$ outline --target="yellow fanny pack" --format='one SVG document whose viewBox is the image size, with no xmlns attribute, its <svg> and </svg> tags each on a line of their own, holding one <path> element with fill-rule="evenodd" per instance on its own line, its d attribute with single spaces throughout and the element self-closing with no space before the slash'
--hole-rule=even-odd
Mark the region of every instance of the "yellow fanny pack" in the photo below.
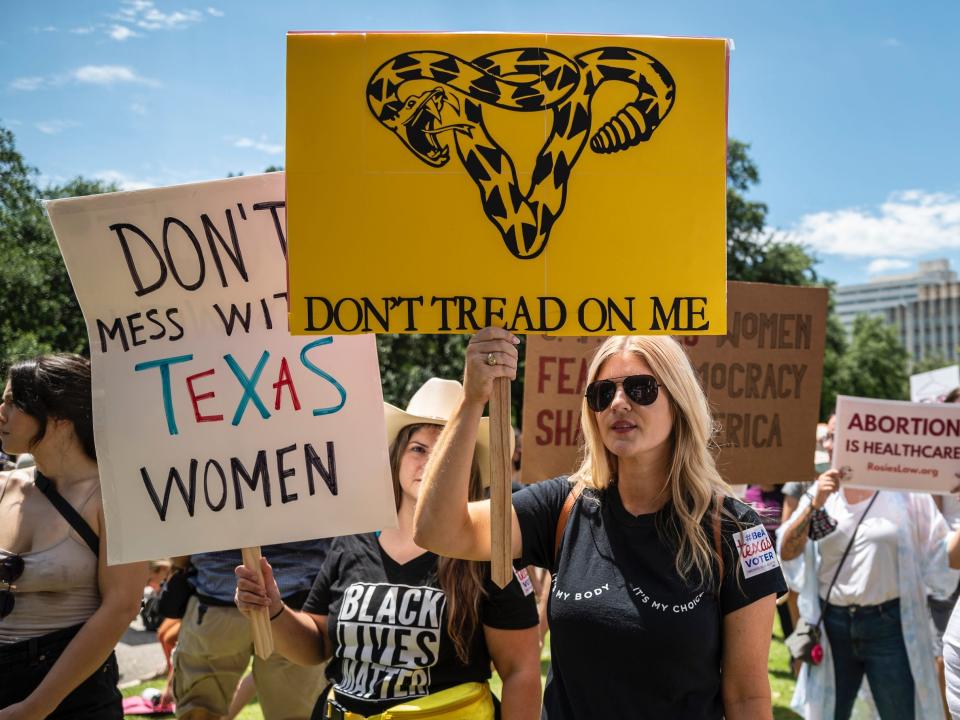
<svg viewBox="0 0 960 720">
<path fill-rule="evenodd" d="M 324 715 L 330 720 L 432 720 L 493 720 L 494 716 L 493 698 L 487 683 L 469 682 L 394 706 L 379 714 L 372 716 L 366 716 L 339 709 L 335 701 L 328 701 Z"/>
</svg>

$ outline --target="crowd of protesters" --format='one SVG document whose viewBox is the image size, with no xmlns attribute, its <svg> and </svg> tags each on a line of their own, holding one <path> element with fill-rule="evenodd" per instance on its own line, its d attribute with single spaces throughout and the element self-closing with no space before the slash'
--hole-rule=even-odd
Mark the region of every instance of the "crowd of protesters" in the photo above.
<svg viewBox="0 0 960 720">
<path fill-rule="evenodd" d="M 767 658 L 776 614 L 795 660 L 794 708 L 807 720 L 849 719 L 858 700 L 885 720 L 960 716 L 960 617 L 951 618 L 960 587 L 959 497 L 853 489 L 847 469 L 830 467 L 835 417 L 822 428 L 822 458 L 809 483 L 751 485 L 741 500 L 721 478 L 710 450 L 715 425 L 696 373 L 679 344 L 667 337 L 615 337 L 602 343 L 589 365 L 583 402 L 581 463 L 569 477 L 547 479 L 515 491 L 512 508 L 514 579 L 501 590 L 489 578 L 491 503 L 484 499 L 490 434 L 483 413 L 496 379 L 517 376 L 517 339 L 504 329 L 486 328 L 471 339 L 465 355 L 463 383 L 433 378 L 417 391 L 404 410 L 384 404 L 398 526 L 370 534 L 265 546 L 259 575 L 242 566 L 239 550 L 196 554 L 166 562 L 108 566 L 93 429 L 89 362 L 74 355 L 51 355 L 15 364 L 7 375 L 0 416 L 0 653 L 0 718 L 123 718 L 114 646 L 140 610 L 144 589 L 170 617 L 153 623 L 167 657 L 168 684 L 142 711 L 169 711 L 189 720 L 232 719 L 255 692 L 266 720 L 408 718 L 772 718 Z M 267 609 L 277 650 L 266 660 L 254 656 L 248 614 Z M 751 539 L 776 543 L 777 555 L 746 572 L 740 548 Z M 551 666 L 541 698 L 540 647 L 549 626 Z M 503 681 L 497 697 L 488 682 L 494 669 Z"/>
</svg>

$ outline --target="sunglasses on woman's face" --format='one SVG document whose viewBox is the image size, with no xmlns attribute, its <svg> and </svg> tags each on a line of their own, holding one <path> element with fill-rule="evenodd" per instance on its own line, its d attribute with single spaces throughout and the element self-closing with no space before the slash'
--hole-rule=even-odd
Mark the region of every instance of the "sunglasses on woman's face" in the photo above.
<svg viewBox="0 0 960 720">
<path fill-rule="evenodd" d="M 14 594 L 11 589 L 12 585 L 22 574 L 24 570 L 24 560 L 20 555 L 4 554 L 0 558 L 0 585 L 6 586 L 0 593 L 0 621 L 13 611 L 15 600 Z"/>
<path fill-rule="evenodd" d="M 652 375 L 646 375 L 642 374 L 596 381 L 589 384 L 586 389 L 585 396 L 589 408 L 595 412 L 602 412 L 610 406 L 614 399 L 618 385 L 622 385 L 625 394 L 631 401 L 644 406 L 652 405 L 657 400 L 660 385 Z"/>
</svg>

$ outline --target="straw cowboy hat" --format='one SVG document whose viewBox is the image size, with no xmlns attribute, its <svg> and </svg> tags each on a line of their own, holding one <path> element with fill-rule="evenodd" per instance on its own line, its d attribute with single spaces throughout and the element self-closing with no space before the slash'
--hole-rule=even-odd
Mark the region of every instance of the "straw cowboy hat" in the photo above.
<svg viewBox="0 0 960 720">
<path fill-rule="evenodd" d="M 424 424 L 445 425 L 464 396 L 462 386 L 458 381 L 441 379 L 433 377 L 426 381 L 409 400 L 406 410 L 402 410 L 388 403 L 384 403 L 384 410 L 388 445 L 392 445 L 401 429 L 409 425 Z M 483 417 L 480 421 L 477 439 L 477 458 L 483 486 L 490 486 L 489 418 Z"/>
</svg>

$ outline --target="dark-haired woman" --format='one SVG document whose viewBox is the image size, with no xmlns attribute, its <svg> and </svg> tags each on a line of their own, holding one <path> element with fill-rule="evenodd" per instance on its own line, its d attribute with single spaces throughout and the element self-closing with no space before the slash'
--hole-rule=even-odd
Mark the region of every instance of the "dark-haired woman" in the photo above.
<svg viewBox="0 0 960 720">
<path fill-rule="evenodd" d="M 441 558 L 421 548 L 413 541 L 413 519 L 424 468 L 443 425 L 463 396 L 459 383 L 433 378 L 417 391 L 405 411 L 385 405 L 390 457 L 399 524 L 396 529 L 335 539 L 301 613 L 284 607 L 267 561 L 263 563 L 264 585 L 242 566 L 238 568 L 237 605 L 242 611 L 268 606 L 277 650 L 295 663 L 310 664 L 330 659 L 327 670 L 333 691 L 315 707 L 314 717 L 378 717 L 388 709 L 429 703 L 447 710 L 430 717 L 487 720 L 494 718 L 494 702 L 487 684 L 491 659 L 502 679 L 502 717 L 507 720 L 538 718 L 540 702 L 538 617 L 531 583 L 523 571 L 502 591 L 493 585 L 483 564 Z M 473 462 L 470 492 L 473 499 L 482 498 L 482 478 L 488 433 L 482 431 Z"/>
<path fill-rule="evenodd" d="M 89 361 L 75 355 L 50 355 L 14 364 L 9 373 L 0 408 L 0 442 L 7 453 L 32 453 L 37 466 L 0 475 L 0 709 L 0 720 L 54 718 L 77 720 L 122 718 L 121 697 L 117 689 L 118 671 L 113 649 L 131 620 L 137 615 L 147 571 L 146 563 L 106 566 L 106 540 L 93 435 Z M 62 501 L 62 513 L 53 503 Z"/>
</svg>

